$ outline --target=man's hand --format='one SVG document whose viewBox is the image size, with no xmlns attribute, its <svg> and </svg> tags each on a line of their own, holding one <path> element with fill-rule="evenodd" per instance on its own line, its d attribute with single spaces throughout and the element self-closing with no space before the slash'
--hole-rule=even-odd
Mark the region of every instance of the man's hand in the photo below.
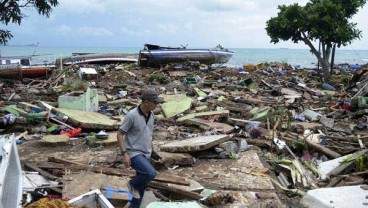
<svg viewBox="0 0 368 208">
<path fill-rule="evenodd" d="M 126 152 L 123 156 L 123 162 L 125 166 L 126 167 L 130 167 L 131 163 L 131 161 L 129 156 Z"/>
<path fill-rule="evenodd" d="M 158 155 L 156 151 L 152 150 L 151 157 L 153 160 L 158 161 L 162 160 L 161 156 L 159 154 Z"/>
</svg>

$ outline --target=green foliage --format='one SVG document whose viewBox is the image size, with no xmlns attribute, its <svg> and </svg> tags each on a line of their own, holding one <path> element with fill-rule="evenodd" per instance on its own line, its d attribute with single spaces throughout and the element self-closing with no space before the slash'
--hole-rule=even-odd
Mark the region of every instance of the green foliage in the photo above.
<svg viewBox="0 0 368 208">
<path fill-rule="evenodd" d="M 297 140 L 293 142 L 291 146 L 292 150 L 297 153 L 302 153 L 304 149 L 305 150 L 308 150 L 308 146 L 305 141 L 299 140 Z"/>
<path fill-rule="evenodd" d="M 359 172 L 363 171 L 365 168 L 365 166 L 366 156 L 365 155 L 358 157 L 355 161 L 356 171 Z"/>
<path fill-rule="evenodd" d="M 146 79 L 147 81 L 151 83 L 152 82 L 156 82 L 154 81 L 161 83 L 159 84 L 163 84 L 168 83 L 169 80 L 167 76 L 163 74 L 152 74 L 146 77 Z"/>
<path fill-rule="evenodd" d="M 359 8 L 364 6 L 366 2 L 365 0 L 312 0 L 304 6 L 301 6 L 296 3 L 288 6 L 284 5 L 279 5 L 278 8 L 280 11 L 277 17 L 274 17 L 267 21 L 266 31 L 271 38 L 271 42 L 277 43 L 281 40 L 291 40 L 295 42 L 304 41 L 303 34 L 308 39 L 313 41 L 318 40 L 329 44 L 336 43 L 338 47 L 348 44 L 353 40 L 361 37 L 361 31 L 356 28 L 356 24 L 348 21 L 353 15 L 357 13 Z"/>
<path fill-rule="evenodd" d="M 351 156 L 342 161 L 341 164 L 348 163 L 354 161 L 356 170 L 358 172 L 363 171 L 365 168 L 368 157 L 366 154 L 361 154 L 363 155 L 354 156 L 356 157 L 352 156 Z"/>
<path fill-rule="evenodd" d="M 238 157 L 236 153 L 230 153 L 228 157 L 230 158 L 228 159 L 236 159 Z"/>
<path fill-rule="evenodd" d="M 288 109 L 286 107 L 282 106 L 281 106 L 277 108 L 276 113 L 277 115 L 282 116 L 283 116 L 288 113 Z"/>
<path fill-rule="evenodd" d="M 7 25 L 10 23 L 18 24 L 20 25 L 22 20 L 26 15 L 21 11 L 24 9 L 34 8 L 38 13 L 40 15 L 45 16 L 48 18 L 50 15 L 53 7 L 55 7 L 59 4 L 57 0 L 27 0 L 23 1 L 15 0 L 0 0 L 0 23 Z M 10 31 L 0 29 L 0 44 L 6 44 L 8 40 L 13 37 Z"/>
<path fill-rule="evenodd" d="M 279 5 L 278 8 L 280 11 L 277 17 L 274 17 L 267 21 L 267 25 L 266 29 L 267 33 L 271 38 L 271 42 L 278 43 L 280 39 L 285 41 L 290 39 L 296 43 L 302 39 L 300 30 L 302 30 L 305 25 L 305 16 L 306 16 L 304 8 L 300 6 L 296 3 L 289 6 L 283 5 Z"/>
<path fill-rule="evenodd" d="M 266 30 L 271 39 L 271 42 L 276 44 L 281 40 L 285 41 L 290 40 L 296 43 L 302 41 L 311 48 L 311 51 L 321 63 L 326 81 L 330 79 L 328 67 L 331 50 L 334 45 L 338 47 L 347 45 L 356 39 L 360 39 L 362 35 L 361 30 L 356 28 L 356 23 L 349 22 L 353 15 L 357 13 L 359 9 L 365 5 L 366 0 L 310 0 L 305 6 L 301 6 L 297 3 L 289 5 L 279 5 L 278 8 L 280 10 L 277 17 L 273 17 L 266 22 Z M 321 54 L 313 44 L 313 41 L 320 41 L 322 48 Z"/>
<path fill-rule="evenodd" d="M 6 42 L 6 40 L 8 40 L 12 38 L 13 37 L 11 33 L 9 32 L 11 31 L 5 30 L 7 31 L 3 30 L 0 30 L 0 44 L 5 44 Z"/>
</svg>

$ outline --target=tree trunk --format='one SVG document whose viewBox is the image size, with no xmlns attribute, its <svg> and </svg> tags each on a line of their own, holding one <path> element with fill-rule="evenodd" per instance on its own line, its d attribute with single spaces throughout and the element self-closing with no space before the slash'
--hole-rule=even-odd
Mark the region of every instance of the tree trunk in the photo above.
<svg viewBox="0 0 368 208">
<path fill-rule="evenodd" d="M 330 77 L 329 66 L 329 61 L 328 59 L 330 58 L 326 57 L 325 57 L 321 63 L 322 67 L 323 76 L 324 80 L 324 82 L 326 82 L 330 81 L 331 75 Z"/>
<path fill-rule="evenodd" d="M 331 61 L 330 65 L 331 63 L 330 72 L 330 73 L 332 77 L 332 73 L 334 68 L 334 60 L 335 56 L 336 44 L 334 44 L 332 50 Z"/>
<path fill-rule="evenodd" d="M 323 76 L 325 82 L 327 82 L 329 81 L 331 77 L 329 71 L 329 57 L 331 49 L 331 46 L 329 45 L 324 44 L 326 43 L 321 42 L 322 44 L 322 53 L 318 52 L 312 43 L 307 37 L 306 34 L 302 33 L 303 38 L 303 42 L 310 47 L 311 51 L 316 57 L 321 64 L 322 68 Z M 320 55 L 322 54 L 323 56 Z"/>
</svg>

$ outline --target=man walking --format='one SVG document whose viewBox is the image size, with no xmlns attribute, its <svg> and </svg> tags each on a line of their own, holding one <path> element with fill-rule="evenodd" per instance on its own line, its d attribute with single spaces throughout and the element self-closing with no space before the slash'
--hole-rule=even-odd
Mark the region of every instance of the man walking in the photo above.
<svg viewBox="0 0 368 208">
<path fill-rule="evenodd" d="M 132 167 L 136 172 L 136 176 L 129 181 L 128 181 L 127 185 L 130 192 L 133 196 L 133 200 L 131 201 L 130 208 L 139 208 L 144 194 L 145 189 L 148 183 L 156 177 L 156 171 L 149 161 L 152 151 L 152 138 L 154 123 L 154 115 L 152 111 L 156 108 L 158 104 L 164 102 L 163 98 L 158 96 L 157 92 L 153 89 L 147 89 L 142 92 L 141 97 L 142 102 L 139 106 L 129 111 L 119 129 L 117 136 L 119 147 L 123 156 L 123 162 L 126 167 Z"/>
</svg>

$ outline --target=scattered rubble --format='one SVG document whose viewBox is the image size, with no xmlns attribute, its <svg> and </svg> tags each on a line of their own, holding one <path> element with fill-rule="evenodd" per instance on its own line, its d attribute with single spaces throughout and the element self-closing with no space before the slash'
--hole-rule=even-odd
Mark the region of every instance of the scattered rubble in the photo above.
<svg viewBox="0 0 368 208">
<path fill-rule="evenodd" d="M 50 203 L 38 200 L 46 195 L 51 199 L 64 199 L 65 207 L 94 206 L 89 203 L 97 198 L 100 207 L 124 207 L 131 199 L 124 181 L 136 173 L 132 170 L 124 167 L 117 147 L 116 132 L 128 110 L 140 104 L 139 95 L 143 88 L 155 88 L 166 101 L 155 112 L 154 148 L 163 159 L 161 163 L 151 161 L 159 173 L 147 190 L 146 207 L 303 207 L 345 207 L 349 206 L 362 207 L 367 205 L 367 196 L 368 94 L 367 65 L 352 69 L 347 66 L 336 66 L 332 72 L 332 82 L 324 83 L 318 69 L 302 69 L 275 62 L 276 63 L 246 64 L 241 68 L 217 67 L 196 64 L 166 65 L 159 69 L 139 67 L 135 64 L 87 65 L 72 65 L 54 70 L 47 79 L 25 79 L 20 80 L 0 79 L 0 143 L 3 147 L 0 153 L 0 163 L 12 164 L 10 160 L 19 161 L 29 185 L 23 188 L 23 206 L 38 207 L 33 203 Z M 13 141 L 16 145 L 19 155 L 8 156 Z M 43 178 L 41 183 L 31 175 L 35 173 Z M 4 203 L 12 204 L 11 199 L 18 200 L 14 197 L 6 198 Z M 0 174 L 2 181 L 7 180 L 8 175 Z M 2 187 L 0 194 L 7 194 Z"/>
</svg>

